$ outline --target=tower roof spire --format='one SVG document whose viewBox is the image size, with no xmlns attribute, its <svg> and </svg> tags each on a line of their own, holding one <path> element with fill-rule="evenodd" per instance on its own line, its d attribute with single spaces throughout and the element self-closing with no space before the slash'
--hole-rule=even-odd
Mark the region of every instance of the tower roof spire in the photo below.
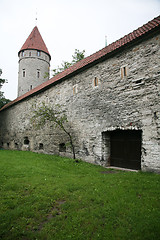
<svg viewBox="0 0 160 240">
<path fill-rule="evenodd" d="M 28 49 L 33 49 L 42 51 L 48 54 L 51 60 L 51 56 L 45 44 L 44 40 L 43 40 L 41 35 L 37 27 L 38 26 L 35 26 L 31 33 L 23 45 L 18 54 L 22 51 Z"/>
</svg>

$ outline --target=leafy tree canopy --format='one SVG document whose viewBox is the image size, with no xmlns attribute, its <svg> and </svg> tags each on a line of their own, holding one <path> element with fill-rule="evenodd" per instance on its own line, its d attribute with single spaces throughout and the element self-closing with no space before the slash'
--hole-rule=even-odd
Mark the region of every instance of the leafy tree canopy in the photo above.
<svg viewBox="0 0 160 240">
<path fill-rule="evenodd" d="M 55 105 L 54 108 L 52 106 L 46 105 L 43 101 L 41 105 L 41 106 L 36 107 L 36 105 L 34 105 L 32 106 L 33 110 L 33 114 L 31 118 L 31 122 L 36 129 L 37 127 L 37 129 L 41 128 L 48 122 L 52 123 L 54 127 L 59 128 L 67 135 L 69 140 L 69 144 L 71 148 L 73 155 L 73 159 L 75 159 L 75 148 L 73 143 L 73 139 L 71 134 L 69 130 L 68 129 L 67 124 L 68 122 L 66 114 L 61 110 L 61 106 L 59 105 Z"/>
<path fill-rule="evenodd" d="M 72 60 L 71 62 L 63 61 L 61 65 L 62 66 L 59 66 L 55 69 L 53 69 L 53 76 L 54 76 L 70 67 L 74 64 L 81 60 L 85 58 L 85 50 L 81 51 L 80 51 L 77 49 L 75 49 L 75 51 L 73 55 L 72 56 Z"/>
<path fill-rule="evenodd" d="M 0 91 L 0 108 L 1 108 L 6 104 L 10 102 L 10 100 L 5 98 L 3 92 Z M 1 88 L 5 82 L 6 84 L 7 82 L 7 80 L 0 77 L 0 89 L 1 89 Z M 0 76 L 2 75 L 2 69 L 0 69 Z"/>
</svg>

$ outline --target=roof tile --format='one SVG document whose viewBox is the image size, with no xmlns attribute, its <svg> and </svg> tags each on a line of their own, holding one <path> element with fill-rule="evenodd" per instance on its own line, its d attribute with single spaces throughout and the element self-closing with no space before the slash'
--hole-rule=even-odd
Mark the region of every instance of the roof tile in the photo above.
<svg viewBox="0 0 160 240">
<path fill-rule="evenodd" d="M 38 26 L 35 26 L 31 33 L 23 45 L 18 54 L 22 51 L 28 49 L 33 49 L 42 51 L 48 54 L 51 60 L 51 57 L 47 48 L 43 39 L 42 38 L 42 37 L 37 27 Z"/>
</svg>

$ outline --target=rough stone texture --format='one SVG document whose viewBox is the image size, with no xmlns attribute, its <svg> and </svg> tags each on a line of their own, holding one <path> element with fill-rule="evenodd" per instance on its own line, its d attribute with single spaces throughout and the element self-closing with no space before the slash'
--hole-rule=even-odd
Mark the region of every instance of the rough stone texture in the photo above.
<svg viewBox="0 0 160 240">
<path fill-rule="evenodd" d="M 65 110 L 69 120 L 68 125 L 74 137 L 74 141 L 76 148 L 76 157 L 92 163 L 100 164 L 107 167 L 110 163 L 109 161 L 110 155 L 110 131 L 118 129 L 129 130 L 127 129 L 142 130 L 141 170 L 146 171 L 160 171 L 160 107 L 159 103 L 160 97 L 160 34 L 157 35 L 122 51 L 104 61 L 93 66 L 76 75 L 56 84 L 49 89 L 25 100 L 5 110 L 0 113 L 0 120 L 1 124 L 0 128 L 1 144 L 4 149 L 11 149 L 28 150 L 73 157 L 69 147 L 67 147 L 66 152 L 59 151 L 59 144 L 68 142 L 68 140 L 64 133 L 54 128 L 48 124 L 41 130 L 36 130 L 31 126 L 30 121 L 32 110 L 32 104 L 35 103 L 39 106 L 43 102 L 54 106 L 54 104 L 61 104 L 62 108 Z M 126 67 L 127 76 L 122 76 L 122 67 Z M 95 77 L 98 77 L 98 86 L 94 86 Z M 26 137 L 30 143 L 23 144 Z"/>
<path fill-rule="evenodd" d="M 18 83 L 18 96 L 20 96 L 24 94 L 37 86 L 41 84 L 49 79 L 49 74 L 50 60 L 48 54 L 45 53 L 41 51 L 38 52 L 40 52 L 40 56 L 37 56 L 37 50 L 25 50 L 19 53 L 19 64 Z M 25 71 L 25 78 L 23 75 L 23 71 Z M 39 78 L 38 75 L 38 71 L 39 73 Z M 46 78 L 44 77 L 47 76 Z"/>
</svg>

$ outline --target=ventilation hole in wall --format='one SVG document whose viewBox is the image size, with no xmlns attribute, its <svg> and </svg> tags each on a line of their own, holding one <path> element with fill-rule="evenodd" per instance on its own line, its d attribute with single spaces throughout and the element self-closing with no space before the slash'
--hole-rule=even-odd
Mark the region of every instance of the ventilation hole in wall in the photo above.
<svg viewBox="0 0 160 240">
<path fill-rule="evenodd" d="M 7 147 L 9 147 L 9 145 L 11 144 L 7 143 Z"/>
<path fill-rule="evenodd" d="M 15 147 L 18 147 L 18 143 L 15 143 Z"/>
<path fill-rule="evenodd" d="M 142 82 L 141 78 L 140 80 L 138 80 L 134 83 L 139 84 Z"/>
<path fill-rule="evenodd" d="M 44 143 L 39 143 L 39 150 L 43 150 L 44 149 L 43 144 Z"/>
<path fill-rule="evenodd" d="M 59 152 L 66 152 L 66 147 L 65 143 L 60 143 L 59 146 Z"/>
<path fill-rule="evenodd" d="M 158 119 L 157 112 L 154 112 L 154 119 L 157 120 Z"/>
<path fill-rule="evenodd" d="M 24 143 L 25 145 L 29 145 L 29 141 L 28 137 L 24 137 Z"/>
<path fill-rule="evenodd" d="M 1 142 L 1 146 L 3 146 L 3 142 Z"/>
</svg>

